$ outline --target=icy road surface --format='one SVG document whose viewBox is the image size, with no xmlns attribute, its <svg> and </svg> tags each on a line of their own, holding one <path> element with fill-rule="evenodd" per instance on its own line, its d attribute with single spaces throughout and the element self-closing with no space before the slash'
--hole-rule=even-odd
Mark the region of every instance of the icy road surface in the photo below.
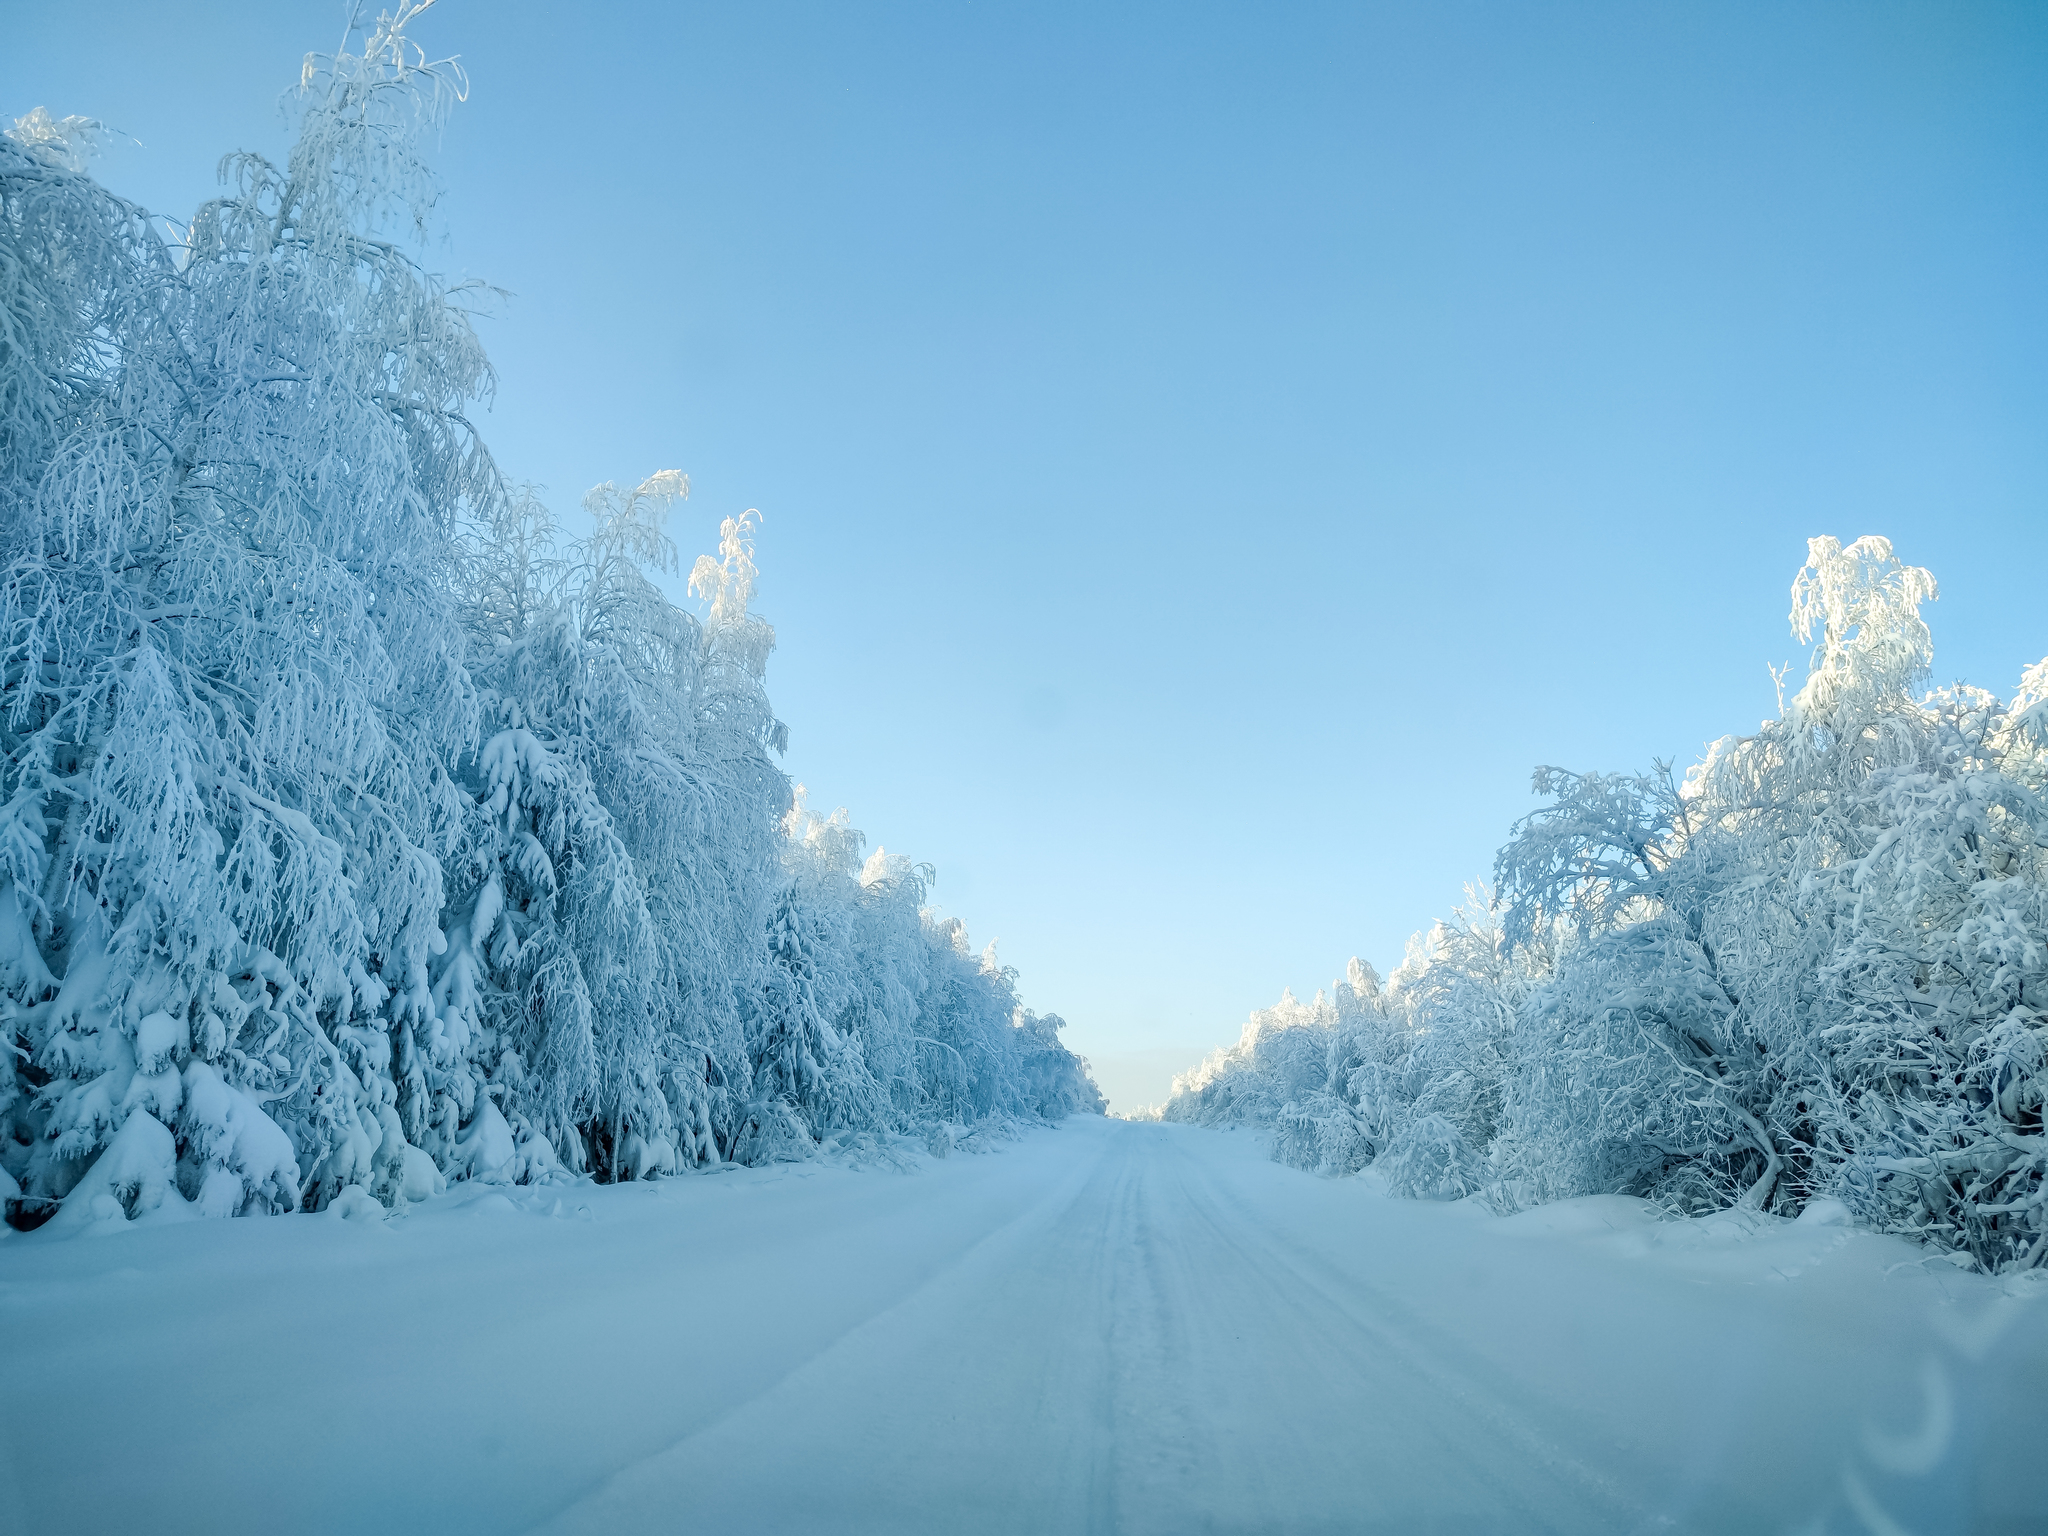
<svg viewBox="0 0 2048 1536">
<path fill-rule="evenodd" d="M 1251 1135 L 1078 1119 L 975 1156 L 920 1160 L 915 1172 L 813 1165 L 559 1192 L 464 1190 L 384 1223 L 301 1217 L 0 1240 L 0 1532 L 891 1532 L 2038 1531 L 2048 1528 L 2048 1310 L 2039 1286 L 1964 1275 L 1900 1243 L 1821 1224 L 1733 1218 L 1673 1224 L 1624 1199 L 1583 1200 L 1514 1217 L 1384 1198 L 1367 1178 L 1329 1182 L 1273 1165 Z"/>
</svg>

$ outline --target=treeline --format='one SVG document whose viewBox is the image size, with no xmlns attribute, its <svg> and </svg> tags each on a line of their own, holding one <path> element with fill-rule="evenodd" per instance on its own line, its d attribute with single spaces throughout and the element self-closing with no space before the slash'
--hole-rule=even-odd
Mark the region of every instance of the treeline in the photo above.
<svg viewBox="0 0 2048 1536">
<path fill-rule="evenodd" d="M 922 909 L 929 870 L 864 849 L 843 816 L 812 817 L 774 761 L 786 738 L 763 689 L 773 630 L 749 609 L 755 571 L 747 517 L 689 574 L 703 617 L 671 604 L 654 578 L 678 569 L 663 519 L 688 486 L 675 472 L 591 492 L 582 537 L 565 535 L 534 496 L 507 485 L 467 415 L 493 384 L 460 287 L 443 286 L 413 259 L 434 195 L 416 145 L 454 99 L 457 78 L 411 49 L 402 8 L 350 52 L 309 63 L 289 162 L 236 154 L 222 164 L 227 191 L 174 234 L 85 173 L 93 124 L 34 112 L 0 140 L 0 1016 L 12 1051 L 0 1078 L 0 1189 L 21 1226 L 63 1202 L 66 1220 L 316 1209 L 353 1187 L 395 1203 L 459 1178 L 640 1177 L 717 1162 L 802 1156 L 834 1141 L 1101 1107 L 1057 1020 L 1021 1009 L 1011 973 Z"/>
<path fill-rule="evenodd" d="M 2048 1047 L 2048 660 L 2029 668 L 2013 700 L 1961 685 L 1923 694 L 1933 654 L 1919 605 L 1936 595 L 1931 575 L 1898 562 L 1885 539 L 1816 539 L 1793 587 L 1793 628 L 1815 646 L 1804 687 L 1753 736 L 1723 738 L 1684 776 L 1536 771 L 1534 788 L 1551 802 L 1518 824 L 1496 860 L 1493 885 L 1415 942 L 1386 985 L 1357 960 L 1329 993 L 1255 1014 L 1240 1041 L 1177 1082 L 1167 1119 L 1270 1126 L 1280 1160 L 1336 1174 L 1377 1167 L 1395 1193 L 1442 1200 L 1480 1193 L 1501 1209 L 1591 1193 L 1634 1193 L 1688 1213 L 1732 1206 L 1796 1215 L 1814 1197 L 1836 1197 L 1865 1225 L 1923 1239 L 1995 1271 L 2036 1267 L 2048 1257 L 2048 1140 L 2042 1126 Z"/>
</svg>

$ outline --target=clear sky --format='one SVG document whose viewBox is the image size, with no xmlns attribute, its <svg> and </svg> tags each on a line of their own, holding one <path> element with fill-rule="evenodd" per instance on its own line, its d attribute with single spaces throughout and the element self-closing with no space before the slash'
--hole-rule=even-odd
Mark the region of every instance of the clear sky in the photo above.
<svg viewBox="0 0 2048 1536">
<path fill-rule="evenodd" d="M 2048 638 L 2048 10 L 2034 4 L 1105 6 L 567 5 L 441 0 L 417 35 L 467 65 L 474 90 L 443 138 L 445 268 L 513 291 L 484 329 L 502 384 L 484 427 L 502 462 L 569 514 L 589 483 L 678 466 L 696 485 L 678 541 L 709 549 L 720 514 L 760 507 L 761 608 L 781 632 L 770 692 L 792 728 L 789 771 L 889 848 L 938 865 L 937 900 L 1020 969 L 1027 1000 L 1064 1016 L 1121 1106 L 1164 1095 L 1167 1077 L 1291 985 L 1305 995 L 1359 953 L 1382 969 L 1489 864 L 1540 762 L 1614 770 L 1679 759 L 1775 710 L 1768 665 L 1796 658 L 1786 593 L 1809 535 L 1883 533 L 1940 579 L 1936 673 L 2008 692 Z M 99 174 L 153 209 L 189 215 L 227 149 L 282 147 L 278 102 L 306 50 L 334 46 L 344 11 L 329 0 L 0 4 L 0 112 L 86 113 L 127 132 Z"/>
</svg>

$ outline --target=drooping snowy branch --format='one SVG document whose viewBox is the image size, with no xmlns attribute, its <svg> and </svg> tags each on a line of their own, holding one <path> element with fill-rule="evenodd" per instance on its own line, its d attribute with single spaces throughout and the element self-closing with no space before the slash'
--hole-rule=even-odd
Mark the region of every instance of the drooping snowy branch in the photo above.
<svg viewBox="0 0 2048 1536">
<path fill-rule="evenodd" d="M 0 140 L 0 1016 L 13 1050 L 0 1082 L 0 1194 L 130 1217 L 318 1208 L 352 1185 L 399 1202 L 459 1178 L 636 1177 L 724 1160 L 810 1155 L 830 1136 L 917 1131 L 940 1119 L 1058 1115 L 1101 1103 L 1056 1027 L 1021 1010 L 1009 974 L 967 958 L 961 937 L 922 914 L 923 877 L 881 856 L 856 870 L 859 833 L 804 816 L 773 757 L 787 742 L 764 689 L 774 630 L 753 612 L 753 515 L 730 520 L 691 578 L 704 618 L 671 603 L 659 581 L 680 568 L 665 522 L 689 485 L 676 471 L 589 493 L 587 535 L 564 535 L 534 495 L 507 485 L 472 422 L 494 379 L 470 320 L 471 293 L 436 280 L 416 257 L 437 190 L 418 146 L 464 91 L 457 67 L 429 61 L 405 33 L 417 4 L 371 24 L 353 51 L 308 58 L 288 162 L 236 154 L 178 245 L 86 174 L 96 124 L 33 113 Z"/>
</svg>

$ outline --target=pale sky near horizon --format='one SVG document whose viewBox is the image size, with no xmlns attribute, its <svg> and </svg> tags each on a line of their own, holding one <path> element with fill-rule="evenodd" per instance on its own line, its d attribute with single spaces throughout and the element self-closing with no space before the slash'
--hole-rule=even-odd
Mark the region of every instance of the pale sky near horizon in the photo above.
<svg viewBox="0 0 2048 1536">
<path fill-rule="evenodd" d="M 889 849 L 937 864 L 936 900 L 1001 952 L 1128 1108 L 1290 986 L 1305 996 L 1359 953 L 1382 970 L 1491 863 L 1539 762 L 1613 770 L 1678 760 L 1774 711 L 1769 665 L 1797 659 L 1786 593 L 1810 535 L 1881 533 L 1937 576 L 1936 675 L 2009 692 L 2048 636 L 2048 10 L 2028 5 L 835 6 L 561 5 L 442 0 L 416 30 L 433 54 L 459 53 L 473 88 L 444 135 L 441 267 L 512 291 L 482 330 L 501 377 L 483 428 L 503 464 L 568 515 L 589 483 L 682 467 L 696 488 L 674 530 L 688 560 L 730 511 L 760 507 L 761 610 L 781 633 L 769 689 L 792 734 L 786 768 Z M 0 113 L 84 113 L 126 133 L 97 168 L 108 185 L 163 213 L 189 215 L 228 149 L 282 149 L 279 100 L 306 50 L 334 47 L 345 11 L 328 0 L 224 0 L 205 8 L 0 0 Z"/>
</svg>

